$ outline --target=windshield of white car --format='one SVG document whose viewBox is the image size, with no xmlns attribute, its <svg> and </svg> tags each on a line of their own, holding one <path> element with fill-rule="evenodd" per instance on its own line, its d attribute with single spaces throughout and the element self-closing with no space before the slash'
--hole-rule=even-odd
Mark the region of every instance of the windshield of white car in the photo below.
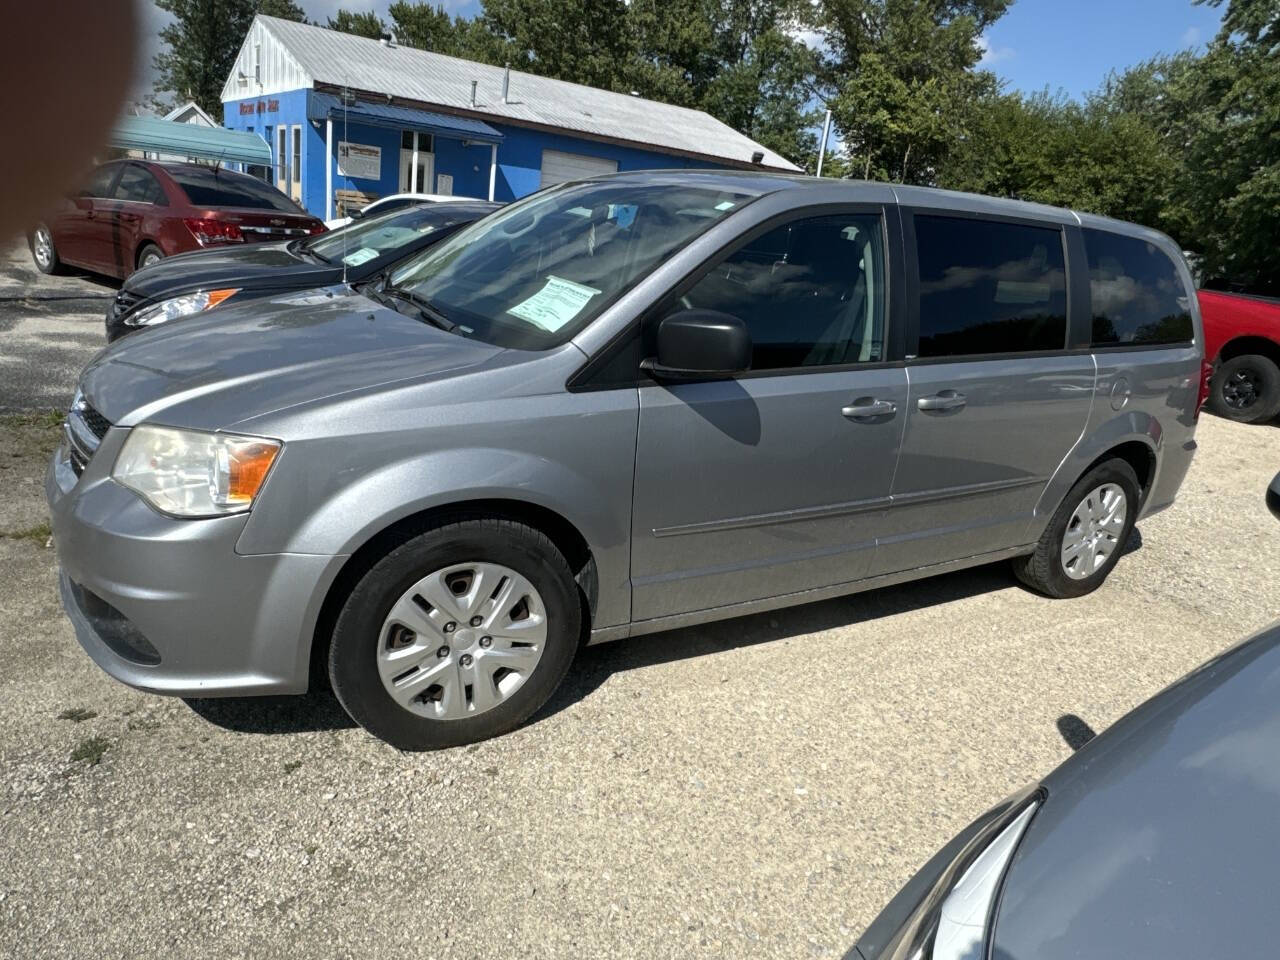
<svg viewBox="0 0 1280 960">
<path fill-rule="evenodd" d="M 691 185 L 678 179 L 634 181 L 613 179 L 566 184 L 537 194 L 465 228 L 399 268 L 390 277 L 389 287 L 408 290 L 456 323 L 455 333 L 507 347 L 540 351 L 567 341 L 646 275 L 707 229 L 759 194 L 749 188 Z"/>
<path fill-rule="evenodd" d="M 434 232 L 475 220 L 491 208 L 486 204 L 480 205 L 458 203 L 424 205 L 394 210 L 382 215 L 360 220 L 342 228 L 307 239 L 300 246 L 301 250 L 328 263 L 358 266 L 402 251 Z"/>
</svg>

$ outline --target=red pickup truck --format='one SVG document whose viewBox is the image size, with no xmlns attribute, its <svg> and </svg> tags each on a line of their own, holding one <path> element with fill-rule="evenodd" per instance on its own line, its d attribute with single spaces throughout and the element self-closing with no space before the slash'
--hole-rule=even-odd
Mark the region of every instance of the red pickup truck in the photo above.
<svg viewBox="0 0 1280 960">
<path fill-rule="evenodd" d="M 1198 294 L 1205 334 L 1205 357 L 1214 367 L 1208 403 L 1211 410 L 1221 416 L 1241 422 L 1258 423 L 1274 419 L 1280 412 L 1280 299 L 1202 290 Z"/>
</svg>

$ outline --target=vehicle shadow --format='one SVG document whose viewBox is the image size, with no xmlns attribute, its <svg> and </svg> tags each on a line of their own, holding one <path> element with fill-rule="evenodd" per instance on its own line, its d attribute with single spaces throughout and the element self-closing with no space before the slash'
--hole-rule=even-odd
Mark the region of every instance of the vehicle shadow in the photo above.
<svg viewBox="0 0 1280 960">
<path fill-rule="evenodd" d="M 195 713 L 210 724 L 233 732 L 267 734 L 289 734 L 351 728 L 356 726 L 326 684 L 301 696 L 242 697 L 222 698 L 184 698 L 184 702 Z"/>
<path fill-rule="evenodd" d="M 854 626 L 940 604 L 1010 588 L 1017 584 L 1006 563 L 997 563 L 857 594 L 580 649 L 571 670 L 550 700 L 527 722 L 530 726 L 557 714 L 589 696 L 616 673 L 712 654 L 841 627 Z M 303 695 L 248 698 L 183 698 L 192 711 L 211 724 L 237 733 L 286 734 L 356 727 L 327 685 Z M 1142 547 L 1141 533 L 1135 528 L 1124 550 L 1125 555 Z"/>
</svg>

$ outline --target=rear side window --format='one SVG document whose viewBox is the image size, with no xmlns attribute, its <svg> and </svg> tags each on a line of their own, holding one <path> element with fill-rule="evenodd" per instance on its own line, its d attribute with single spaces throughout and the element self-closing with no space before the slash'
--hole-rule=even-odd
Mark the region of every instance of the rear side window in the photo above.
<svg viewBox="0 0 1280 960">
<path fill-rule="evenodd" d="M 117 163 L 97 168 L 91 175 L 85 185 L 79 192 L 79 196 L 88 197 L 107 198 L 110 192 L 111 183 L 119 169 Z"/>
<path fill-rule="evenodd" d="M 1189 292 L 1184 286 L 1173 261 L 1161 248 L 1142 239 L 1115 234 L 1104 230 L 1084 229 L 1084 235 L 1090 279 L 1093 346 L 1190 342 L 1193 337 Z"/>
<path fill-rule="evenodd" d="M 265 209 L 294 214 L 304 213 L 299 206 L 274 187 L 245 175 L 224 171 L 216 171 L 211 168 L 186 167 L 182 168 L 167 168 L 169 174 L 184 192 L 193 206 L 213 208 Z"/>
<path fill-rule="evenodd" d="M 915 222 L 920 281 L 918 357 L 1011 353 L 1063 349 L 1066 341 L 1066 278 L 1061 230 L 976 219 L 917 215 Z"/>
<path fill-rule="evenodd" d="M 762 370 L 879 361 L 883 359 L 885 285 L 881 217 L 869 213 L 803 219 L 780 226 L 748 242 L 711 270 L 681 300 L 691 307 L 717 310 L 737 316 L 746 324 L 753 342 L 752 370 Z"/>
<path fill-rule="evenodd" d="M 147 169 L 129 164 L 124 170 L 115 188 L 114 198 L 119 200 L 158 204 L 166 203 L 163 191 L 155 177 Z"/>
</svg>

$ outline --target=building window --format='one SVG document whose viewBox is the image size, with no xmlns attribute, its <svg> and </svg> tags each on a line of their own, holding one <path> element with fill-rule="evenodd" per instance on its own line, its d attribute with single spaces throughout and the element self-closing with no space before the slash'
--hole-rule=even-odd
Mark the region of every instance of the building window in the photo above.
<svg viewBox="0 0 1280 960">
<path fill-rule="evenodd" d="M 287 189 L 288 181 L 288 141 L 287 137 L 288 127 L 282 126 L 276 129 L 276 155 L 275 159 L 276 169 L 276 186 L 283 191 Z"/>
<path fill-rule="evenodd" d="M 301 183 L 302 162 L 301 157 L 302 143 L 301 126 L 292 126 L 292 153 L 291 155 L 292 183 L 296 185 Z"/>
</svg>

